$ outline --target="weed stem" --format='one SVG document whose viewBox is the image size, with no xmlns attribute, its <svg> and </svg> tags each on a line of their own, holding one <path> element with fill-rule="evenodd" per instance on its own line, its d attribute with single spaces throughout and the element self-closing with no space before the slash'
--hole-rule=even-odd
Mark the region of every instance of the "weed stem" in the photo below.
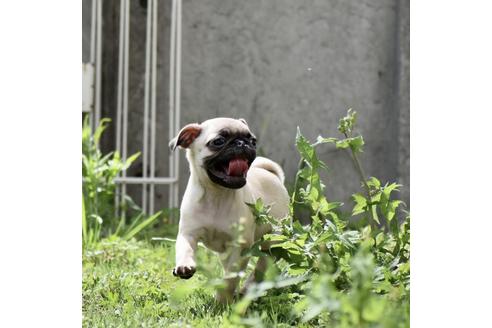
<svg viewBox="0 0 492 328">
<path fill-rule="evenodd" d="M 364 186 L 366 190 L 369 202 L 369 210 L 371 218 L 371 226 L 373 226 L 373 228 L 376 221 L 375 222 L 373 211 L 373 206 L 371 203 L 372 198 L 370 188 L 367 182 L 366 177 L 366 176 L 363 169 L 358 157 L 356 153 L 352 147 L 349 147 L 351 152 L 353 161 L 355 165 L 356 171 L 358 172 L 359 176 L 360 179 Z M 350 138 L 352 136 L 350 136 L 346 133 L 344 133 L 344 134 L 346 138 Z"/>
<path fill-rule="evenodd" d="M 301 156 L 301 158 L 298 164 L 296 177 L 295 178 L 294 186 L 292 196 L 291 202 L 292 206 L 291 207 L 291 218 L 290 222 L 291 226 L 293 224 L 294 212 L 294 206 L 296 201 L 297 195 L 298 186 L 299 182 L 299 175 L 301 170 L 304 166 L 304 160 Z"/>
</svg>

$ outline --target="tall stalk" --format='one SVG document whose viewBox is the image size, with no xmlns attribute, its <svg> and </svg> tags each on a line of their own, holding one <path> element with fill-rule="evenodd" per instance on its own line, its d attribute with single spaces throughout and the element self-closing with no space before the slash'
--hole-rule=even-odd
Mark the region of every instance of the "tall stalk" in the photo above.
<svg viewBox="0 0 492 328">
<path fill-rule="evenodd" d="M 349 146 L 352 157 L 353 162 L 357 172 L 367 194 L 368 200 L 368 207 L 371 219 L 371 227 L 374 227 L 378 222 L 375 218 L 374 213 L 375 209 L 372 203 L 372 199 L 371 190 L 367 182 L 367 178 L 365 174 L 357 154 L 357 152 L 351 143 Z M 344 135 L 346 139 L 352 139 L 353 137 L 352 133 L 355 126 L 356 120 L 356 113 L 349 109 L 347 116 L 341 119 L 338 129 Z"/>
</svg>

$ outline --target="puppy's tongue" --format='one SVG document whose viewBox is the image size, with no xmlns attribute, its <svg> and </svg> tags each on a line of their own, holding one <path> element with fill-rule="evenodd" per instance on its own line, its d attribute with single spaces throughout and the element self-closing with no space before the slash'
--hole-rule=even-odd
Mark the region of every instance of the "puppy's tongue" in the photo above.
<svg viewBox="0 0 492 328">
<path fill-rule="evenodd" d="M 248 164 L 247 160 L 236 158 L 238 159 L 233 159 L 230 161 L 226 171 L 227 175 L 239 177 L 240 176 L 245 176 L 247 171 L 248 171 Z"/>
</svg>

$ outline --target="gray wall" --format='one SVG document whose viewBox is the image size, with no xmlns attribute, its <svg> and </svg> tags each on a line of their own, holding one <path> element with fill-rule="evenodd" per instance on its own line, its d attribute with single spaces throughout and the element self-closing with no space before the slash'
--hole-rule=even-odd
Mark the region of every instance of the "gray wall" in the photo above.
<svg viewBox="0 0 492 328">
<path fill-rule="evenodd" d="M 317 135 L 336 136 L 338 119 L 351 107 L 359 113 L 359 130 L 367 142 L 362 160 L 366 172 L 385 181 L 397 181 L 404 184 L 403 198 L 409 205 L 409 1 L 376 0 L 372 1 L 346 0 L 228 0 L 183 0 L 182 121 L 182 125 L 218 116 L 244 117 L 258 137 L 260 147 L 264 154 L 283 165 L 288 181 L 293 181 L 298 160 L 294 144 L 296 126 L 312 141 Z M 143 102 L 146 1 L 132 1 L 130 76 L 130 152 L 140 151 Z M 116 106 L 116 86 L 119 1 L 104 1 L 103 104 L 103 115 L 113 117 Z M 164 114 L 158 116 L 158 129 L 162 136 L 159 142 L 158 165 L 159 174 L 167 175 L 167 145 L 166 116 L 168 97 L 169 1 L 161 1 L 159 10 L 158 87 L 161 91 L 157 99 L 158 107 Z M 327 177 L 327 195 L 333 199 L 347 201 L 350 194 L 359 188 L 359 183 L 348 154 L 327 146 L 319 149 L 320 156 L 330 167 Z M 114 136 L 111 130 L 106 137 L 105 146 L 108 150 L 114 147 Z M 161 206 L 166 206 L 167 189 L 158 187 Z M 181 176 L 186 177 L 188 173 L 187 165 L 182 164 Z M 184 177 L 181 182 L 181 194 L 187 181 Z M 142 168 L 137 166 L 132 173 L 138 175 Z M 83 1 L 83 8 L 90 6 L 90 1 Z M 84 25 L 84 36 L 90 30 Z M 84 40 L 84 52 L 89 48 Z"/>
</svg>

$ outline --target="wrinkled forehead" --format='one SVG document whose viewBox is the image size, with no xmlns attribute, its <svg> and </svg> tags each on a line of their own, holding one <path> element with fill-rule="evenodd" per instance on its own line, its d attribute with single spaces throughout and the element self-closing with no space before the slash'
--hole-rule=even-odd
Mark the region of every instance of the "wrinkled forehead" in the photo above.
<svg viewBox="0 0 492 328">
<path fill-rule="evenodd" d="M 224 135 L 246 135 L 250 133 L 248 126 L 242 122 L 238 120 L 229 118 L 214 118 L 216 119 L 207 120 L 201 124 L 202 128 L 205 130 L 207 135 L 211 136 L 215 136 L 219 134 Z"/>
</svg>

